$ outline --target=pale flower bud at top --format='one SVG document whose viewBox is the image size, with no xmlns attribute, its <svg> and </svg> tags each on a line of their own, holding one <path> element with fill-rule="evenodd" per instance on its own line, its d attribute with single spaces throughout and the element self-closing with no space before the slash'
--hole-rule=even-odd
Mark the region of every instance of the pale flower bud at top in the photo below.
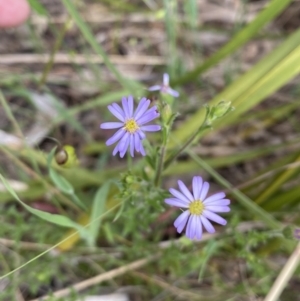
<svg viewBox="0 0 300 301">
<path fill-rule="evenodd" d="M 207 124 L 211 125 L 213 121 L 224 116 L 228 113 L 234 110 L 234 107 L 231 106 L 231 102 L 229 101 L 230 102 L 221 101 L 216 105 L 209 107 L 208 105 L 206 108 L 208 112 L 207 115 Z"/>
<path fill-rule="evenodd" d="M 170 119 L 172 115 L 172 110 L 170 105 L 169 104 L 165 104 L 163 107 L 162 112 L 162 119 L 164 123 L 168 123 L 168 122 Z"/>
</svg>

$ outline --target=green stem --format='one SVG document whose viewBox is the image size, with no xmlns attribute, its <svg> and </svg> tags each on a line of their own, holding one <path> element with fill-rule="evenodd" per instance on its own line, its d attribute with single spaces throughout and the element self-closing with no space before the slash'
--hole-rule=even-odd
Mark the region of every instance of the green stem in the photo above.
<svg viewBox="0 0 300 301">
<path fill-rule="evenodd" d="M 20 138 L 22 138 L 24 141 L 24 137 L 20 127 L 13 114 L 3 94 L 0 89 L 0 101 L 3 107 L 8 118 L 11 122 L 16 131 Z"/>
<path fill-rule="evenodd" d="M 170 165 L 177 157 L 178 156 L 191 144 L 200 133 L 201 132 L 210 127 L 204 122 L 198 130 L 196 131 L 195 132 L 178 150 L 175 150 L 166 161 L 164 164 L 164 169 L 167 169 Z"/>
<path fill-rule="evenodd" d="M 0 102 L 3 106 L 6 114 L 8 118 L 11 122 L 14 128 L 18 135 L 22 140 L 22 142 L 27 150 L 29 147 L 26 142 L 26 140 L 20 127 L 10 108 L 6 99 L 0 89 Z M 34 158 L 30 156 L 30 160 L 33 167 L 36 172 L 40 172 L 39 168 Z"/>
<path fill-rule="evenodd" d="M 220 175 L 211 167 L 203 160 L 201 158 L 190 151 L 188 151 L 188 153 L 193 160 L 197 163 L 212 176 L 218 181 L 221 185 L 230 190 L 230 191 L 245 208 L 261 218 L 267 225 L 274 229 L 282 228 L 280 223 L 275 219 L 267 212 L 259 206 L 248 197 L 241 192 L 237 189 L 233 187 L 232 186 L 227 180 Z"/>
<path fill-rule="evenodd" d="M 54 61 L 55 55 L 60 48 L 64 37 L 72 22 L 72 20 L 71 18 L 67 20 L 68 21 L 64 24 L 63 28 L 57 38 L 55 42 L 54 47 L 51 53 L 50 58 L 45 67 L 41 78 L 39 84 L 39 88 L 40 88 L 45 84 L 50 71 L 51 71 Z"/>
<path fill-rule="evenodd" d="M 161 177 L 164 165 L 164 163 L 163 165 L 165 155 L 166 145 L 164 144 L 161 149 L 160 157 L 159 159 L 158 166 L 156 170 L 156 174 L 155 176 L 154 183 L 156 187 L 160 185 Z"/>
</svg>

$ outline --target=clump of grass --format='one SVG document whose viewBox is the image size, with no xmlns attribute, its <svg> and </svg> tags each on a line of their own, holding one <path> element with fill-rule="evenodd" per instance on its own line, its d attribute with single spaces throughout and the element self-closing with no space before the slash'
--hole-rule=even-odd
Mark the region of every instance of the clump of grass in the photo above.
<svg viewBox="0 0 300 301">
<path fill-rule="evenodd" d="M 34 16 L 30 22 L 32 45 L 50 43 L 50 57 L 46 63 L 17 75 L 13 68 L 0 81 L 1 118 L 4 125 L 0 135 L 1 167 L 0 205 L 1 211 L 0 248 L 2 257 L 0 283 L 4 287 L 2 300 L 52 300 L 77 300 L 84 295 L 102 294 L 124 288 L 138 299 L 153 300 L 248 300 L 265 297 L 267 301 L 277 300 L 290 279 L 299 281 L 297 240 L 299 236 L 295 226 L 299 224 L 297 196 L 298 168 L 297 134 L 293 126 L 299 112 L 295 94 L 282 93 L 280 89 L 288 83 L 298 90 L 290 80 L 299 73 L 299 30 L 295 30 L 277 47 L 241 76 L 233 68 L 230 75 L 225 70 L 221 77 L 230 79 L 220 92 L 205 76 L 205 72 L 213 70 L 226 59 L 232 60 L 237 50 L 243 51 L 243 45 L 264 29 L 264 25 L 281 13 L 291 1 L 287 0 L 274 0 L 248 24 L 239 23 L 239 30 L 222 47 L 205 58 L 205 46 L 198 43 L 185 44 L 185 34 L 207 33 L 207 28 L 196 21 L 199 8 L 196 1 L 164 1 L 160 7 L 155 1 L 129 2 L 116 1 L 92 4 L 112 15 L 110 31 L 102 33 L 99 24 L 91 22 L 73 1 L 63 0 L 63 24 L 51 24 L 44 35 L 37 30 Z M 143 80 L 132 80 L 130 70 L 143 74 L 136 61 L 125 71 L 111 61 L 129 58 L 140 51 L 148 63 L 158 54 L 165 57 L 166 66 L 151 66 Z M 70 66 L 57 68 L 56 57 L 61 52 L 70 54 Z M 42 16 L 51 16 L 51 8 L 31 1 L 33 8 Z M 95 53 L 103 63 L 101 67 L 89 64 L 89 53 Z M 165 37 L 164 46 L 158 46 L 151 29 Z M 78 64 L 76 49 L 86 54 L 86 64 Z M 93 93 L 85 91 L 84 86 L 99 81 L 99 86 Z M 288 292 L 295 299 L 298 290 L 290 283 Z M 159 81 L 167 69 L 171 76 L 170 80 Z M 129 26 L 140 23 L 143 32 L 135 31 Z M 70 81 L 60 77 L 61 71 L 70 75 Z M 193 61 L 194 68 L 190 70 L 185 58 Z M 107 107 L 119 121 L 111 120 Z M 215 30 L 223 30 L 216 21 Z M 291 254 L 285 266 L 281 263 Z M 138 108 L 133 111 L 133 98 Z M 273 105 L 274 99 L 279 99 L 279 104 Z M 277 131 L 280 124 L 285 131 Z M 209 181 L 211 192 L 207 195 Z M 47 34 L 51 41 L 44 41 Z M 115 151 L 110 145 L 116 143 Z"/>
</svg>

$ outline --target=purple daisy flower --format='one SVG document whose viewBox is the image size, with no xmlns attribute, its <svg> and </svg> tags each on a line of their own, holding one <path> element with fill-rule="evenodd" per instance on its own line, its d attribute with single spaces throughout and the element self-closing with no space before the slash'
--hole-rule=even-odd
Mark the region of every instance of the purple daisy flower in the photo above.
<svg viewBox="0 0 300 301">
<path fill-rule="evenodd" d="M 181 233 L 187 224 L 186 231 L 186 235 L 189 239 L 194 240 L 192 239 L 200 240 L 203 232 L 203 225 L 208 233 L 214 233 L 215 229 L 209 220 L 210 220 L 222 225 L 226 225 L 227 221 L 214 212 L 229 212 L 230 210 L 229 206 L 230 200 L 224 198 L 226 193 L 220 192 L 208 197 L 207 194 L 210 186 L 208 182 L 204 182 L 200 176 L 195 176 L 192 183 L 193 193 L 191 193 L 183 182 L 179 180 L 178 183 L 180 191 L 172 188 L 169 190 L 173 197 L 164 200 L 169 205 L 176 207 L 187 209 L 175 220 L 174 225 L 177 229 L 177 233 Z"/>
<path fill-rule="evenodd" d="M 142 98 L 134 113 L 134 104 L 133 97 L 129 96 L 128 98 L 124 97 L 122 99 L 122 104 L 123 110 L 116 102 L 108 106 L 109 111 L 122 122 L 108 122 L 100 124 L 100 128 L 105 129 L 119 129 L 111 138 L 106 141 L 107 146 L 111 145 L 118 141 L 119 141 L 113 151 L 114 157 L 119 151 L 121 159 L 123 158 L 129 146 L 131 156 L 134 157 L 134 150 L 141 153 L 144 157 L 146 154 L 142 142 L 142 141 L 146 136 L 144 132 L 153 132 L 161 130 L 161 125 L 144 125 L 160 116 L 155 105 L 149 109 L 150 101 L 145 98 Z"/>
<path fill-rule="evenodd" d="M 178 97 L 179 96 L 179 92 L 176 91 L 169 86 L 169 75 L 166 73 L 164 73 L 163 78 L 163 84 L 161 85 L 155 85 L 148 88 L 149 91 L 160 91 L 162 93 L 166 93 L 174 97 Z"/>
</svg>

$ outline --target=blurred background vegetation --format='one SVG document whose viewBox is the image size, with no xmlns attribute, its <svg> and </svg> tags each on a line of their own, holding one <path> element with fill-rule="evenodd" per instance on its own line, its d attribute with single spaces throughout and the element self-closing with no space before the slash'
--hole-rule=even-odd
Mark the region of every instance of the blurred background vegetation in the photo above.
<svg viewBox="0 0 300 301">
<path fill-rule="evenodd" d="M 22 201 L 32 208 L 53 214 L 62 214 L 82 227 L 100 215 L 104 218 L 88 228 L 92 239 L 82 240 L 77 232 L 45 221 L 25 210 L 4 186 L 0 184 L 0 300 L 33 300 L 57 291 L 62 294 L 47 300 L 86 300 L 85 296 L 98 296 L 98 300 L 152 300 L 253 301 L 263 300 L 294 248 L 296 242 L 282 237 L 282 227 L 299 225 L 300 165 L 299 107 L 300 95 L 299 77 L 300 67 L 300 2 L 295 0 L 97 0 L 30 0 L 32 13 L 28 21 L 18 28 L 2 30 L 0 36 L 0 172 Z M 172 225 L 175 211 L 158 202 L 161 191 L 156 194 L 146 182 L 139 182 L 135 172 L 151 179 L 152 173 L 145 166 L 145 160 L 137 157 L 128 173 L 127 161 L 112 157 L 110 148 L 104 145 L 111 132 L 99 130 L 99 123 L 109 120 L 107 105 L 131 94 L 138 98 L 146 96 L 155 102 L 158 95 L 147 92 L 147 86 L 160 83 L 164 72 L 170 73 L 172 87 L 181 93 L 175 105 L 179 113 L 167 150 L 178 149 L 199 126 L 205 115 L 205 104 L 213 105 L 222 100 L 231 101 L 236 110 L 214 124 L 214 129 L 206 132 L 164 172 L 163 188 L 173 187 L 179 177 L 188 183 L 195 174 L 209 180 L 213 191 L 225 190 L 232 202 L 232 210 L 228 217 L 228 226 L 214 235 L 205 235 L 201 242 L 193 243 L 179 237 Z M 51 151 L 56 145 L 61 152 L 64 145 L 70 145 L 75 149 L 79 162 L 70 169 L 47 163 Z M 137 189 L 133 184 L 139 183 L 138 192 L 154 200 L 147 210 L 134 204 L 125 208 L 120 204 L 126 192 Z M 295 270 L 279 299 L 283 301 L 299 301 L 300 269 Z M 107 180 L 118 183 L 108 187 Z M 244 195 L 250 198 L 248 203 L 243 202 Z"/>
</svg>

